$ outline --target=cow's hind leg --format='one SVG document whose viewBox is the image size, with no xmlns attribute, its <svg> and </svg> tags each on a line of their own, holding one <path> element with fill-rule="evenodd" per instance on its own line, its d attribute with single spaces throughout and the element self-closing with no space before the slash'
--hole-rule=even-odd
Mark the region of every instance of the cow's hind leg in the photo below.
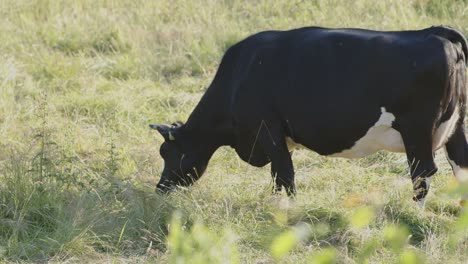
<svg viewBox="0 0 468 264">
<path fill-rule="evenodd" d="M 404 143 L 412 181 L 414 193 L 413 200 L 417 202 L 422 207 L 424 206 L 425 198 L 428 193 L 432 174 L 433 176 L 437 171 L 437 167 L 434 161 L 434 153 L 432 147 L 432 131 L 429 125 L 425 126 L 424 124 L 413 124 L 402 129 L 401 133 Z"/>
<path fill-rule="evenodd" d="M 466 137 L 464 133 L 463 124 L 462 122 L 460 125 L 458 125 L 454 133 L 445 145 L 447 158 L 453 170 L 453 172 L 459 183 L 463 183 L 464 184 L 468 183 L 468 145 Z M 465 194 L 462 198 L 462 204 L 468 200 L 468 194 Z"/>
<path fill-rule="evenodd" d="M 284 186 L 288 196 L 294 196 L 296 191 L 294 181 L 294 170 L 291 155 L 288 149 L 285 136 L 282 132 L 281 126 L 278 124 L 276 125 L 272 122 L 263 122 L 263 127 L 262 127 L 259 139 L 260 143 L 271 161 L 271 173 L 274 180 L 275 181 L 274 192 L 280 192 Z"/>
</svg>

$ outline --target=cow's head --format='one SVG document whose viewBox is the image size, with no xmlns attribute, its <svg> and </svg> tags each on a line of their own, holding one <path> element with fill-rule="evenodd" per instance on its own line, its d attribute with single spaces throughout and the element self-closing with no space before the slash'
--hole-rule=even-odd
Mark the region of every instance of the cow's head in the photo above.
<svg viewBox="0 0 468 264">
<path fill-rule="evenodd" d="M 157 190 L 163 192 L 167 192 L 173 189 L 177 186 L 188 186 L 192 184 L 201 177 L 205 170 L 212 153 L 207 150 L 206 146 L 201 145 L 199 141 L 195 140 L 193 136 L 184 126 L 182 122 L 177 122 L 170 126 L 166 125 L 150 125 L 151 128 L 158 130 L 165 140 L 165 141 L 160 148 L 160 154 L 164 161 L 164 168 L 159 182 L 157 185 Z"/>
</svg>

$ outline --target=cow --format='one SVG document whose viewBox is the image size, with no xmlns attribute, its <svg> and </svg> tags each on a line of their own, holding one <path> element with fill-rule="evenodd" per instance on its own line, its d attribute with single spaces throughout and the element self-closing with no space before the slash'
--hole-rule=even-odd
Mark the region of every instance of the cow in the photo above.
<svg viewBox="0 0 468 264">
<path fill-rule="evenodd" d="M 428 192 L 431 178 L 438 169 L 434 161 L 434 152 L 445 147 L 447 158 L 457 179 L 462 182 L 468 181 L 468 145 L 465 135 L 466 91 L 466 67 L 468 63 L 467 41 L 460 32 L 446 26 L 437 26 L 420 30 L 402 31 L 376 31 L 361 29 L 334 29 L 318 27 L 307 27 L 284 31 L 266 31 L 254 34 L 235 44 L 226 51 L 213 80 L 185 124 L 180 122 L 169 125 L 150 124 L 166 139 L 159 149 L 165 164 L 156 190 L 167 192 L 177 186 L 190 186 L 202 176 L 214 152 L 221 146 L 232 146 L 243 161 L 259 168 L 271 163 L 271 173 L 274 182 L 273 191 L 280 192 L 284 188 L 288 196 L 295 196 L 294 169 L 290 149 L 300 146 L 326 156 L 350 158 L 360 158 L 380 150 L 406 153 L 414 192 L 413 200 L 422 205 Z"/>
</svg>

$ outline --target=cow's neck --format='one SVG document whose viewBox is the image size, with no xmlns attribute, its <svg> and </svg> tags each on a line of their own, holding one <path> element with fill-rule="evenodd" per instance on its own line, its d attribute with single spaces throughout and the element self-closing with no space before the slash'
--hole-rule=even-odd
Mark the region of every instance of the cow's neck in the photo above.
<svg viewBox="0 0 468 264">
<path fill-rule="evenodd" d="M 231 118 L 228 115 L 227 107 L 229 104 L 223 100 L 223 96 L 216 95 L 215 91 L 213 89 L 209 89 L 204 95 L 188 119 L 185 126 L 186 130 L 189 131 L 196 136 L 196 140 L 205 144 L 209 147 L 214 147 L 216 149 L 221 146 L 226 145 L 232 145 L 233 139 Z"/>
</svg>

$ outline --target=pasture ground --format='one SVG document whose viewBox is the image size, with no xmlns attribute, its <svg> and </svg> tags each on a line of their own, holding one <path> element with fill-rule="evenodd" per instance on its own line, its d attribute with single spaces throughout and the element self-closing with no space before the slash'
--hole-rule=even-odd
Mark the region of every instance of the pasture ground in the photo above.
<svg viewBox="0 0 468 264">
<path fill-rule="evenodd" d="M 194 187 L 165 196 L 155 195 L 154 190 L 163 166 L 159 153 L 162 137 L 147 127 L 149 123 L 166 123 L 187 118 L 213 77 L 223 52 L 232 44 L 253 33 L 269 29 L 287 29 L 311 25 L 331 27 L 360 27 L 382 30 L 417 29 L 439 24 L 449 25 L 468 35 L 468 2 L 464 0 L 402 0 L 382 1 L 360 0 L 268 1 L 163 0 L 155 1 L 105 0 L 101 1 L 3 0 L 0 4 L 0 262 L 121 263 L 317 263 L 462 263 L 468 259 L 468 214 L 458 207 L 457 195 L 460 191 L 442 153 L 437 155 L 439 170 L 435 177 L 425 211 L 419 210 L 411 200 L 412 190 L 404 155 L 381 152 L 360 160 L 325 158 L 306 150 L 295 151 L 294 157 L 298 195 L 294 202 L 270 194 L 271 183 L 268 166 L 259 170 L 242 162 L 231 148 L 217 150 L 205 176 Z"/>
</svg>

